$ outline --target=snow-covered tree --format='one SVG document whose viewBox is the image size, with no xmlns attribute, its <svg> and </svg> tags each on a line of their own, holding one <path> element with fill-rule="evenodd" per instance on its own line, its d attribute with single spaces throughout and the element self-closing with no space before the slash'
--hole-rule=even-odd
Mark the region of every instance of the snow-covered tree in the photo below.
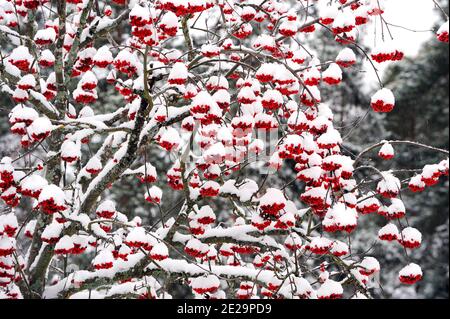
<svg viewBox="0 0 450 319">
<path fill-rule="evenodd" d="M 417 193 L 437 184 L 449 172 L 448 151 L 428 143 L 388 138 L 374 128 L 370 146 L 354 145 L 359 139 L 349 139 L 371 112 L 381 121 L 396 109 L 396 91 L 386 88 L 377 70 L 378 63 L 397 63 L 405 57 L 397 42 L 382 33 L 374 50 L 367 50 L 362 38 L 380 23 L 387 31 L 391 25 L 384 20 L 384 1 L 192 0 L 0 0 L 0 85 L 11 133 L 17 137 L 0 163 L 0 196 L 4 205 L 0 213 L 0 298 L 167 298 L 180 297 L 213 298 L 372 298 L 383 275 L 383 256 L 372 255 L 373 241 L 354 248 L 351 234 L 373 231 L 378 241 L 389 243 L 381 253 L 389 254 L 389 247 L 402 246 L 403 258 L 396 266 L 398 283 L 409 286 L 427 277 L 418 260 L 412 259 L 410 252 L 422 244 L 421 223 L 413 224 L 402 195 L 407 188 Z M 422 163 L 414 169 L 381 169 L 371 157 L 391 161 L 403 147 L 425 149 L 437 155 L 440 161 Z M 378 76 L 377 90 L 365 98 L 353 80 L 364 63 Z M 448 46 L 448 21 L 436 31 L 436 44 Z M 385 222 L 377 229 L 362 227 L 361 219 L 369 219 L 380 214 Z M 359 110 L 361 101 L 367 101 L 365 114 Z"/>
</svg>

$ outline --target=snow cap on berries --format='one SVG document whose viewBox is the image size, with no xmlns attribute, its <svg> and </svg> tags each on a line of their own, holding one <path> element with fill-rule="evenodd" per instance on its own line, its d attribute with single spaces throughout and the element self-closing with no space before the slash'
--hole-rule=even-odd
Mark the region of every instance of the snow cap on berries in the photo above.
<svg viewBox="0 0 450 319">
<path fill-rule="evenodd" d="M 410 263 L 410 264 L 406 266 L 399 271 L 399 278 L 402 283 L 405 284 L 411 285 L 421 280 L 423 276 L 423 274 L 422 270 L 420 266 L 414 263 Z"/>
</svg>

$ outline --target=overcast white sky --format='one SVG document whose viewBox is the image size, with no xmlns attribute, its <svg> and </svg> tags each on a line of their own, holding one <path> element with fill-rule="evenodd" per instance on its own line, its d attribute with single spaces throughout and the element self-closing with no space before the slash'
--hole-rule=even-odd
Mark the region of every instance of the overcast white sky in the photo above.
<svg viewBox="0 0 450 319">
<path fill-rule="evenodd" d="M 431 30 L 438 17 L 437 13 L 434 9 L 434 4 L 432 0 L 385 0 L 386 12 L 384 16 L 387 22 L 415 30 Z M 416 54 L 422 43 L 431 36 L 431 32 L 415 33 L 399 28 L 391 27 L 391 30 L 396 40 L 404 47 L 405 51 L 408 55 L 412 55 Z M 371 35 L 372 43 L 373 41 L 373 31 Z"/>
<path fill-rule="evenodd" d="M 410 29 L 422 31 L 423 30 L 431 30 L 438 18 L 437 11 L 434 10 L 435 6 L 432 0 L 384 0 L 386 11 L 384 15 L 387 22 Z M 422 44 L 432 36 L 434 36 L 432 32 L 419 32 L 415 33 L 401 28 L 391 27 L 391 31 L 396 41 L 404 51 L 407 56 L 412 56 L 416 55 Z M 375 42 L 374 33 L 374 25 L 368 26 L 368 33 L 366 39 L 366 44 L 373 47 Z M 368 70 L 367 77 L 368 82 L 376 81 L 376 78 L 372 70 Z M 381 41 L 381 35 L 379 22 L 378 22 L 377 42 Z M 380 66 L 381 73 L 386 65 L 386 64 Z M 370 83 L 366 83 L 371 87 Z"/>
</svg>

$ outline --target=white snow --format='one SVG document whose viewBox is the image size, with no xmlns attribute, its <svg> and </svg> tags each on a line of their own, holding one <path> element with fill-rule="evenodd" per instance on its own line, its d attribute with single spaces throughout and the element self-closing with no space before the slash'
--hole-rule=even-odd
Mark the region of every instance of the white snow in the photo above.
<svg viewBox="0 0 450 319">
<path fill-rule="evenodd" d="M 49 134 L 54 128 L 54 127 L 51 122 L 47 117 L 40 117 L 36 119 L 32 122 L 32 123 L 28 128 L 30 135 L 32 135 Z"/>
<path fill-rule="evenodd" d="M 57 186 L 52 184 L 44 187 L 43 188 L 38 199 L 39 203 L 52 199 L 55 204 L 59 206 L 64 206 L 65 202 L 65 194 L 63 190 Z"/>
<path fill-rule="evenodd" d="M 267 189 L 264 195 L 260 198 L 259 203 L 261 207 L 264 206 L 271 206 L 274 204 L 286 205 L 287 201 L 282 191 L 278 189 L 272 188 L 268 188 L 270 189 Z"/>
<path fill-rule="evenodd" d="M 379 230 L 378 235 L 380 237 L 387 235 L 396 236 L 398 239 L 400 235 L 400 234 L 398 229 L 396 225 L 391 223 L 389 224 L 388 224 Z"/>
<path fill-rule="evenodd" d="M 343 294 L 343 289 L 342 285 L 338 282 L 328 279 L 329 280 L 325 281 L 317 291 L 317 294 L 318 298 L 328 298 L 333 295 L 335 295 L 339 296 Z"/>
<path fill-rule="evenodd" d="M 390 89 L 384 88 L 375 93 L 372 97 L 371 100 L 372 103 L 376 103 L 377 101 L 381 101 L 385 104 L 395 105 L 395 97 L 393 93 Z"/>
<path fill-rule="evenodd" d="M 420 231 L 415 228 L 411 227 L 408 227 L 402 230 L 400 238 L 403 240 L 401 241 L 410 242 L 421 243 L 422 241 L 422 235 Z"/>
<path fill-rule="evenodd" d="M 346 63 L 344 64 L 353 63 L 356 61 L 356 56 L 354 52 L 351 48 L 346 48 L 342 50 L 341 50 L 336 58 L 336 62 L 341 63 Z"/>
</svg>

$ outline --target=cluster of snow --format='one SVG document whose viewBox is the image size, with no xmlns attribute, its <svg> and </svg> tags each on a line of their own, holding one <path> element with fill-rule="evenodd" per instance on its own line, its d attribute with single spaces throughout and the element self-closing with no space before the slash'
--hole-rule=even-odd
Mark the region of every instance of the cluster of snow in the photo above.
<svg viewBox="0 0 450 319">
<path fill-rule="evenodd" d="M 372 108 L 377 112 L 391 112 L 393 109 L 395 105 L 395 97 L 392 91 L 386 88 L 384 88 L 378 91 L 372 96 L 371 101 Z"/>
<path fill-rule="evenodd" d="M 383 172 L 382 175 L 382 180 L 378 183 L 377 190 L 378 193 L 387 198 L 395 198 L 400 193 L 402 186 L 401 188 L 401 183 L 399 179 L 389 172 Z"/>
</svg>

